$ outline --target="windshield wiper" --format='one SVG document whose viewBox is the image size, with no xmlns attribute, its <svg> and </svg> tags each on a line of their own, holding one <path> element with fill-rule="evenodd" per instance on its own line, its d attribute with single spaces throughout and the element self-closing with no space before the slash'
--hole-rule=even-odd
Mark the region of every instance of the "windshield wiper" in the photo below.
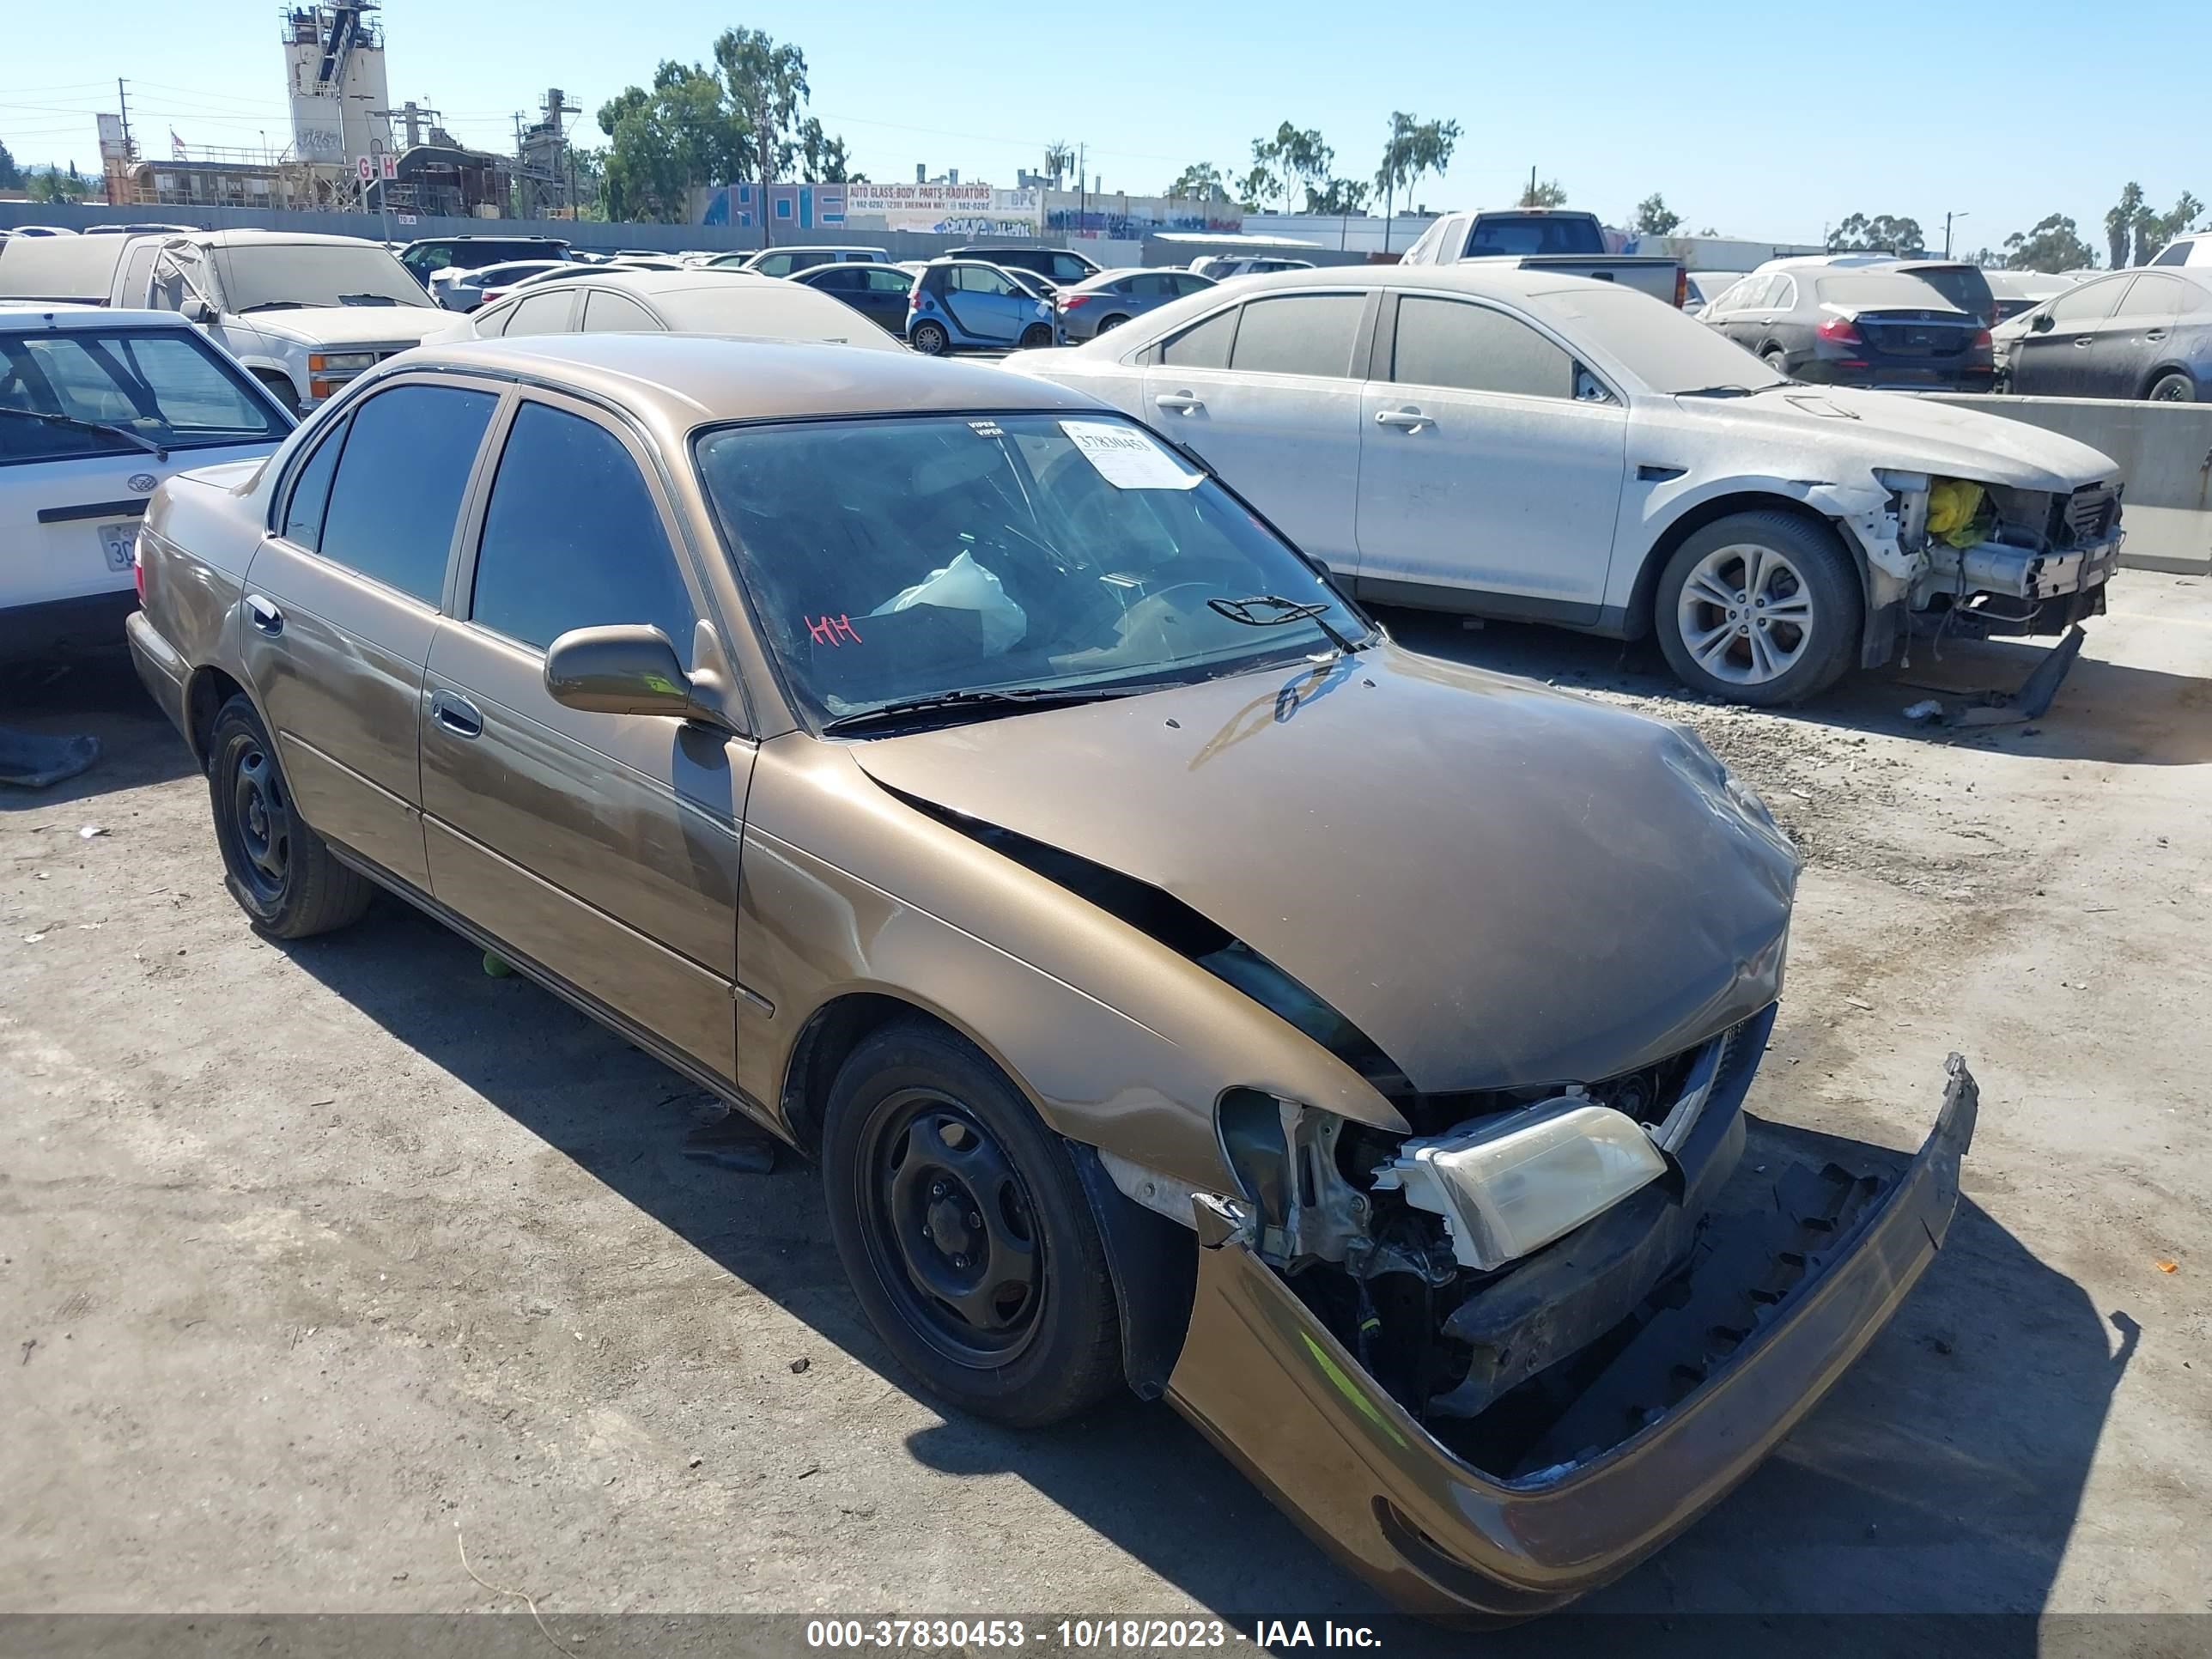
<svg viewBox="0 0 2212 1659">
<path fill-rule="evenodd" d="M 241 315 L 268 310 L 305 308 L 304 302 L 292 300 L 274 300 L 254 303 L 240 307 L 238 313 Z"/>
<path fill-rule="evenodd" d="M 1729 383 L 1684 390 L 1674 394 L 1680 397 L 1729 398 L 1749 396 L 1790 385 L 1790 381 L 1778 380 L 1752 386 Z"/>
<path fill-rule="evenodd" d="M 168 453 L 166 447 L 126 427 L 111 423 L 85 420 L 64 415 L 0 404 L 0 415 L 11 415 L 50 425 L 106 434 L 119 438 L 161 460 L 166 460 Z"/>
<path fill-rule="evenodd" d="M 371 306 L 396 307 L 399 302 L 390 295 L 368 292 L 339 295 L 337 299 L 341 306 Z"/>
<path fill-rule="evenodd" d="M 1261 627 L 1277 626 L 1311 619 L 1341 652 L 1351 653 L 1359 648 L 1327 620 L 1328 603 L 1320 601 L 1299 603 L 1276 595 L 1264 594 L 1241 599 L 1208 599 L 1207 606 L 1227 619 L 1249 626 Z M 1255 607 L 1268 607 L 1273 614 L 1263 616 L 1255 614 Z"/>
<path fill-rule="evenodd" d="M 1045 706 L 1064 706 L 1138 695 L 1163 688 L 1156 685 L 1107 684 L 1000 689 L 963 689 L 894 701 L 831 719 L 823 727 L 824 733 L 842 732 L 947 711 L 982 710 L 1009 713 Z"/>
</svg>

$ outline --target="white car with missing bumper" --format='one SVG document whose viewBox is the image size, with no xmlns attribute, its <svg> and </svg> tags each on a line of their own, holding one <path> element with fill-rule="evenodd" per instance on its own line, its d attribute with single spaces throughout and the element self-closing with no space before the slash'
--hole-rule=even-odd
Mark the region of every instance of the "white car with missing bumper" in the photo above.
<svg viewBox="0 0 2212 1659">
<path fill-rule="evenodd" d="M 1693 689 L 1749 704 L 1789 704 L 1819 692 L 1851 666 L 1887 662 L 1917 628 L 1966 635 L 2055 635 L 2104 608 L 2104 586 L 2118 562 L 2121 481 L 2115 463 L 2090 447 L 2008 420 L 1897 394 L 1800 386 L 1674 308 L 1608 283 L 1499 266 L 1313 270 L 1256 277 L 1169 305 L 1080 348 L 1022 353 L 1005 368 L 1091 392 L 1176 440 L 1370 601 L 1538 621 L 1625 638 L 1656 633 L 1672 667 Z"/>
<path fill-rule="evenodd" d="M 174 313 L 125 312 L 87 307 L 0 305 L 0 659 L 122 642 L 124 617 L 136 605 L 134 553 L 138 528 L 150 496 L 162 481 L 184 470 L 266 457 L 294 428 L 291 415 L 233 360 Z"/>
</svg>

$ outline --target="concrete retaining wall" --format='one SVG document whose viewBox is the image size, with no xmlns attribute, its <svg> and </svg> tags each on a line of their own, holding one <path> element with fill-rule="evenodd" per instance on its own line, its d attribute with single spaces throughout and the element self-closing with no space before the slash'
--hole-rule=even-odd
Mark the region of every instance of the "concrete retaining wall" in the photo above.
<svg viewBox="0 0 2212 1659">
<path fill-rule="evenodd" d="M 2212 574 L 2212 404 L 2151 404 L 2147 402 L 1940 393 L 1929 395 L 1940 401 L 1995 414 L 2079 441 L 2113 459 L 2125 483 L 2124 565 L 2188 574 Z"/>
</svg>

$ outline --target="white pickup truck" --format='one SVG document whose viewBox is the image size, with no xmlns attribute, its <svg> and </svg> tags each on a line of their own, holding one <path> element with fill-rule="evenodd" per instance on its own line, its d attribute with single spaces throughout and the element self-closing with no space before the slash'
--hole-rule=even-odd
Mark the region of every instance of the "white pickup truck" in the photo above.
<svg viewBox="0 0 2212 1659">
<path fill-rule="evenodd" d="M 13 240 L 0 255 L 0 296 L 175 312 L 204 329 L 289 406 L 304 412 L 386 356 L 414 346 L 452 321 L 386 248 L 360 239 L 287 232 L 230 230 L 176 234 Z"/>
<path fill-rule="evenodd" d="M 1589 277 L 1639 289 L 1680 309 L 1689 296 L 1685 268 L 1675 259 L 1663 256 L 1618 254 L 1607 251 L 1603 227 L 1593 213 L 1543 208 L 1449 213 L 1433 222 L 1401 258 L 1403 264 L 1448 264 L 1472 259 L 1495 259 L 1553 274 Z"/>
</svg>

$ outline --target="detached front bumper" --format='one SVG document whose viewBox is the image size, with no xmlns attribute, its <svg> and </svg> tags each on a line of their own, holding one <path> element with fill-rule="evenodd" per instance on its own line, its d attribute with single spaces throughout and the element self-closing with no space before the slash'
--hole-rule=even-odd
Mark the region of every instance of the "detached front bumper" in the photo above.
<svg viewBox="0 0 2212 1659">
<path fill-rule="evenodd" d="M 1778 1299 L 1764 1304 L 1752 1331 L 1694 1389 L 1608 1450 L 1515 1480 L 1492 1477 L 1452 1455 L 1382 1389 L 1239 1236 L 1228 1212 L 1200 1203 L 1200 1261 L 1192 1322 L 1168 1390 L 1177 1407 L 1319 1541 L 1407 1611 L 1450 1620 L 1507 1620 L 1544 1613 L 1614 1578 L 1675 1536 L 1741 1481 L 1814 1405 L 1881 1329 L 1939 1249 L 1957 1206 L 1960 1164 L 1975 1128 L 1978 1091 L 1962 1060 L 1953 1055 L 1936 1126 L 1914 1160 L 1825 1247 L 1801 1255 L 1802 1274 Z"/>
</svg>

